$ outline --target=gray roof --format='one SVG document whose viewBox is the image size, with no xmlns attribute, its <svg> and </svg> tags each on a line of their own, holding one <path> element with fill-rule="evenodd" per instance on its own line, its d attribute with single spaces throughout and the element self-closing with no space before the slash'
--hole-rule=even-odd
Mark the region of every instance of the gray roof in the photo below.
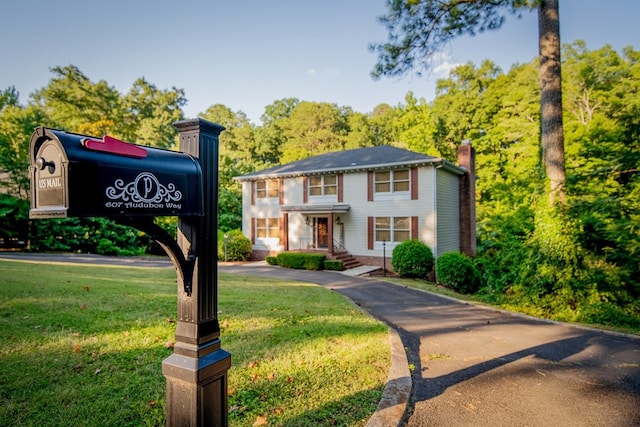
<svg viewBox="0 0 640 427">
<path fill-rule="evenodd" d="M 439 158 L 387 145 L 382 146 L 368 147 L 327 153 L 315 156 L 244 175 L 236 178 L 241 181 L 259 179 L 337 172 L 353 172 L 361 170 L 368 170 L 382 168 L 414 166 L 437 163 L 443 163 L 456 169 L 463 170 Z"/>
</svg>

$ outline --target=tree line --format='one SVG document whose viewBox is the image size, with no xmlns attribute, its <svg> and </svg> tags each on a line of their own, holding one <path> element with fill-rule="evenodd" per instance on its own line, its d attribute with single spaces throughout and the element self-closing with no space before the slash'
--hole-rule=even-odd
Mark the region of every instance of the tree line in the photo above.
<svg viewBox="0 0 640 427">
<path fill-rule="evenodd" d="M 199 116 L 226 127 L 220 138 L 219 198 L 218 227 L 224 231 L 241 228 L 241 192 L 234 176 L 326 152 L 386 144 L 453 160 L 460 142 L 471 139 L 476 150 L 477 184 L 478 254 L 476 262 L 483 274 L 482 295 L 488 300 L 508 305 L 530 305 L 530 312 L 567 320 L 636 325 L 640 324 L 640 278 L 637 260 L 640 250 L 640 171 L 640 53 L 629 46 L 620 53 L 608 46 L 592 51 L 580 41 L 563 46 L 563 110 L 566 169 L 565 201 L 562 209 L 563 221 L 552 220 L 557 211 L 549 208 L 540 143 L 540 90 L 537 60 L 502 70 L 489 60 L 479 64 L 467 63 L 452 70 L 448 77 L 437 81 L 435 98 L 429 102 L 410 93 L 397 105 L 380 104 L 368 113 L 357 112 L 347 106 L 285 98 L 266 106 L 259 125 L 251 122 L 242 111 L 234 111 L 221 104 L 213 104 Z M 107 134 L 123 140 L 163 148 L 177 149 L 177 132 L 171 123 L 184 118 L 185 92 L 177 88 L 162 90 L 144 79 L 138 79 L 127 93 L 120 93 L 105 81 L 93 82 L 73 65 L 51 68 L 52 80 L 21 104 L 16 87 L 0 90 L 0 170 L 4 171 L 2 183 L 0 234 L 6 238 L 30 235 L 33 249 L 137 253 L 152 247 L 147 237 L 133 230 L 120 229 L 105 219 L 80 219 L 28 221 L 28 142 L 34 126 L 42 125 L 100 137 Z M 171 230 L 175 223 L 172 218 L 161 218 L 162 225 Z"/>
</svg>

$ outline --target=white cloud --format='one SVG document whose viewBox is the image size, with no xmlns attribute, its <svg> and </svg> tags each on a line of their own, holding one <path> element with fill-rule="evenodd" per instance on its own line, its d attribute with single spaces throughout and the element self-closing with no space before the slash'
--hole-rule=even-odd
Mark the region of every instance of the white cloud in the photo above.
<svg viewBox="0 0 640 427">
<path fill-rule="evenodd" d="M 432 70 L 434 75 L 438 78 L 444 77 L 448 77 L 451 70 L 460 65 L 462 65 L 462 63 L 453 62 L 451 54 L 444 52 L 439 52 L 439 53 L 432 55 L 429 59 L 430 66 Z"/>
</svg>

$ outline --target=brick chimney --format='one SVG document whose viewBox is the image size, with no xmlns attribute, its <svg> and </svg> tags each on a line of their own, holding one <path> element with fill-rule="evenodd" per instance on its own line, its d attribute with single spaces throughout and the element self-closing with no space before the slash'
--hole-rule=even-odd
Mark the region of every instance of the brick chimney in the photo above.
<svg viewBox="0 0 640 427">
<path fill-rule="evenodd" d="M 469 256 L 475 256 L 476 252 L 476 219 L 475 196 L 475 182 L 476 178 L 475 171 L 475 153 L 470 140 L 464 140 L 460 146 L 458 152 L 458 165 L 467 171 L 460 179 L 459 184 L 460 202 L 460 251 Z"/>
</svg>

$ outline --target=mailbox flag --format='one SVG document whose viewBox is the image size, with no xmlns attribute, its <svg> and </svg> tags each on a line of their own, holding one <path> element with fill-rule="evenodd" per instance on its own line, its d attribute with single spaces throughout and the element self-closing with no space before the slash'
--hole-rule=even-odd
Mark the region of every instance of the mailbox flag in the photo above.
<svg viewBox="0 0 640 427">
<path fill-rule="evenodd" d="M 83 140 L 83 145 L 88 149 L 114 154 L 138 158 L 143 158 L 147 156 L 147 150 L 140 146 L 125 142 L 106 135 L 105 135 L 102 141 L 87 138 Z"/>
</svg>

